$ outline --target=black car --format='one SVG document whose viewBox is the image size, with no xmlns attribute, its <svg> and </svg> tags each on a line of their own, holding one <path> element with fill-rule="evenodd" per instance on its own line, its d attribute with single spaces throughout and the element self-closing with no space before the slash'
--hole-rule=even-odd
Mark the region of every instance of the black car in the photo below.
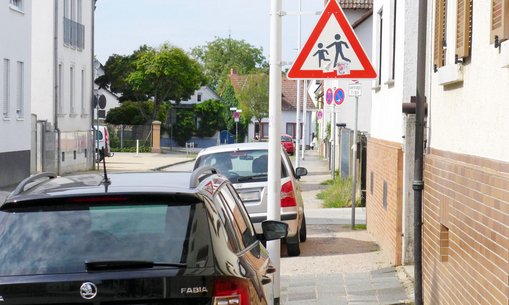
<svg viewBox="0 0 509 305">
<path fill-rule="evenodd" d="M 229 181 L 211 168 L 200 168 L 191 173 L 133 173 L 111 174 L 105 178 L 101 175 L 89 174 L 61 177 L 45 173 L 28 178 L 19 185 L 0 207 L 0 304 L 180 304 L 272 304 L 272 274 L 275 270 L 260 239 L 268 240 L 284 238 L 287 232 L 287 224 L 270 220 L 264 223 L 264 238 L 257 239 L 254 228 L 238 195 Z"/>
</svg>

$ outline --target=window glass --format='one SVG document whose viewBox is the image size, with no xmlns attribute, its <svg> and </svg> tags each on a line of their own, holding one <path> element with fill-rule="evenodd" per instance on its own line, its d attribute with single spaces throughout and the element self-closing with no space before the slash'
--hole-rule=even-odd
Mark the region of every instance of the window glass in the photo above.
<svg viewBox="0 0 509 305">
<path fill-rule="evenodd" d="M 219 196 L 223 202 L 226 209 L 227 209 L 229 216 L 232 221 L 234 229 L 238 239 L 241 243 L 241 250 L 244 248 L 249 246 L 257 241 L 254 230 L 250 221 L 249 217 L 242 204 L 239 197 L 232 194 L 233 189 L 227 187 L 223 187 L 220 191 Z"/>
<path fill-rule="evenodd" d="M 211 252 L 209 227 L 205 208 L 202 203 L 176 204 L 169 204 L 159 199 L 153 202 L 146 202 L 142 205 L 132 202 L 127 202 L 86 206 L 81 203 L 61 203 L 55 211 L 55 203 L 49 208 L 41 208 L 36 211 L 22 211 L 10 212 L 0 211 L 0 239 L 2 243 L 0 250 L 0 276 L 81 272 L 86 272 L 84 262 L 89 261 L 136 260 L 173 263 L 186 263 L 189 267 L 204 266 Z M 73 204 L 73 210 L 63 210 L 62 207 L 68 207 Z M 74 210 L 76 205 L 80 205 L 80 210 Z"/>
<path fill-rule="evenodd" d="M 213 166 L 222 174 L 226 176 L 234 183 L 240 182 L 245 183 L 267 181 L 268 167 L 268 150 L 242 150 L 244 151 L 225 152 L 215 153 L 201 156 L 197 161 L 195 167 L 206 166 Z M 282 162 L 281 176 L 287 178 L 288 174 Z"/>
</svg>

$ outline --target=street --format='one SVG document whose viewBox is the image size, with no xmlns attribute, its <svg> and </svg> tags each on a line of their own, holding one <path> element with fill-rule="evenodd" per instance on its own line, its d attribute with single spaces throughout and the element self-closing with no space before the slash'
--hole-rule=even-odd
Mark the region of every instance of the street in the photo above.
<svg viewBox="0 0 509 305">
<path fill-rule="evenodd" d="M 351 209 L 326 209 L 321 207 L 321 201 L 315 196 L 324 186 L 319 183 L 331 177 L 327 167 L 327 161 L 320 158 L 317 151 L 307 151 L 301 166 L 308 168 L 308 175 L 301 178 L 307 225 L 307 240 L 301 244 L 301 255 L 297 257 L 287 257 L 283 245 L 280 270 L 281 280 L 281 304 L 288 305 L 309 304 L 343 304 L 347 305 L 362 304 L 408 304 L 412 299 L 412 279 L 408 276 L 403 267 L 396 268 L 391 265 L 384 252 L 366 230 L 350 230 Z M 107 170 L 111 172 L 153 170 L 174 171 L 192 171 L 194 156 L 183 153 L 174 152 L 167 154 L 152 154 L 116 153 L 114 157 L 105 159 Z M 366 224 L 365 208 L 356 208 L 356 223 Z M 0 194 L 0 200 L 8 193 L 5 188 Z"/>
</svg>

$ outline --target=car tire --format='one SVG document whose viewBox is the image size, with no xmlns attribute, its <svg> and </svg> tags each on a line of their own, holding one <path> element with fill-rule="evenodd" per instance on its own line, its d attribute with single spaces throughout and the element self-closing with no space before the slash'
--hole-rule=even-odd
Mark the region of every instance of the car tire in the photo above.
<svg viewBox="0 0 509 305">
<path fill-rule="evenodd" d="M 305 242 L 307 238 L 307 234 L 306 223 L 305 215 L 304 214 L 302 219 L 301 226 L 299 233 L 300 238 L 300 242 Z"/>
<path fill-rule="evenodd" d="M 301 255 L 300 254 L 300 245 L 299 236 L 296 237 L 297 241 L 292 241 L 288 239 L 286 240 L 287 252 L 288 256 L 292 257 Z"/>
</svg>

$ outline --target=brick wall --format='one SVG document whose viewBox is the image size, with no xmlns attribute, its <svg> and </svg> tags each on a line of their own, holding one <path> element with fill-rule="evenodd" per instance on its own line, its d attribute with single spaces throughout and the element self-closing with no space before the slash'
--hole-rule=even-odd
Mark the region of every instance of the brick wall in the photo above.
<svg viewBox="0 0 509 305">
<path fill-rule="evenodd" d="M 426 156 L 424 169 L 423 218 L 423 288 L 424 304 L 484 304 L 488 305 L 509 304 L 509 164 L 481 158 L 436 150 L 432 150 L 431 154 Z"/>
<path fill-rule="evenodd" d="M 398 265 L 401 264 L 402 228 L 402 194 L 403 160 L 401 144 L 386 141 L 378 139 L 370 138 L 367 144 L 367 179 L 366 200 L 367 222 L 367 229 L 374 237 L 379 245 L 388 253 L 391 263 Z"/>
</svg>

